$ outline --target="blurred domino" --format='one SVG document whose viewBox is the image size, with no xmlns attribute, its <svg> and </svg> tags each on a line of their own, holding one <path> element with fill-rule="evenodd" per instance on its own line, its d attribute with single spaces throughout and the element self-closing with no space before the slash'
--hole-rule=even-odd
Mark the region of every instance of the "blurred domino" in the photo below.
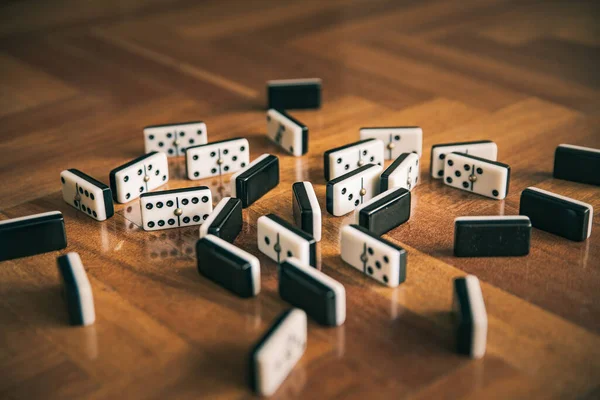
<svg viewBox="0 0 600 400">
<path fill-rule="evenodd" d="M 284 312 L 276 320 L 270 328 L 251 350 L 250 355 L 250 381 L 252 390 L 256 393 L 263 396 L 269 396 L 275 393 L 305 352 L 307 340 L 307 314 L 302 310 L 296 308 Z"/>
<path fill-rule="evenodd" d="M 279 111 L 271 108 L 267 113 L 267 136 L 280 147 L 287 152 L 295 156 L 301 156 L 308 152 L 308 128 L 303 124 L 292 117 L 283 111 Z"/>
<path fill-rule="evenodd" d="M 168 162 L 165 154 L 158 152 L 151 152 L 112 170 L 109 175 L 110 186 L 114 200 L 119 203 L 126 203 L 139 197 L 141 193 L 149 192 L 159 187 L 168 182 L 169 178 Z"/>
<path fill-rule="evenodd" d="M 199 236 L 202 238 L 209 234 L 216 236 L 228 242 L 233 243 L 235 239 L 241 231 L 243 223 L 242 214 L 242 205 L 239 199 L 228 197 L 224 197 L 217 205 L 201 226 L 199 230 Z"/>
<path fill-rule="evenodd" d="M 526 216 L 472 216 L 455 218 L 454 255 L 460 257 L 480 257 L 523 256 L 529 254 L 531 234 L 531 220 Z"/>
<path fill-rule="evenodd" d="M 320 206 L 312 185 L 310 182 L 297 182 L 292 185 L 292 195 L 293 213 L 295 224 L 308 234 L 312 235 L 317 242 L 321 241 L 322 222 L 322 218 Z"/>
<path fill-rule="evenodd" d="M 62 280 L 69 318 L 72 325 L 81 325 L 85 326 L 93 324 L 95 320 L 95 310 L 92 289 L 80 257 L 77 253 L 71 252 L 57 258 L 58 267 Z"/>
<path fill-rule="evenodd" d="M 215 282 L 226 289 L 244 298 L 258 295 L 260 291 L 260 264 L 257 258 L 243 250 L 213 235 L 209 234 L 199 240 L 196 245 L 197 261 L 198 272 L 202 275 Z"/>
<path fill-rule="evenodd" d="M 394 188 L 382 193 L 361 205 L 355 211 L 355 223 L 379 236 L 404 223 L 409 220 L 411 212 L 411 193 L 407 189 L 401 188 Z"/>
<path fill-rule="evenodd" d="M 555 149 L 554 170 L 553 174 L 555 178 L 571 181 L 595 185 L 600 185 L 600 149 L 578 146 L 567 144 L 561 144 Z"/>
<path fill-rule="evenodd" d="M 242 206 L 245 208 L 252 204 L 263 196 L 279 184 L 279 161 L 277 157 L 269 154 L 263 154 L 243 169 L 231 176 L 231 197 L 239 198 L 242 202 Z"/>
<path fill-rule="evenodd" d="M 475 359 L 483 357 L 486 350 L 488 320 L 487 319 L 487 314 L 478 277 L 471 275 L 454 279 L 454 293 L 453 308 L 456 315 L 457 323 L 457 350 L 459 354 L 463 354 Z"/>
<path fill-rule="evenodd" d="M 144 128 L 145 148 L 146 154 L 153 151 L 164 152 L 169 157 L 181 156 L 185 154 L 187 146 L 188 147 L 207 143 L 207 131 L 206 124 L 201 121 L 188 122 L 148 126 Z"/>
<path fill-rule="evenodd" d="M 422 154 L 422 148 L 423 132 L 420 127 L 412 126 L 408 127 L 364 127 L 359 130 L 361 140 L 372 138 L 382 140 L 385 145 L 385 160 L 395 159 L 403 153 L 416 153 L 419 159 Z"/>
<path fill-rule="evenodd" d="M 321 91 L 322 81 L 318 78 L 308 78 L 304 79 L 295 79 L 271 80 L 267 82 L 267 93 L 268 103 L 267 108 L 283 110 L 294 109 L 318 109 L 321 105 Z"/>
<path fill-rule="evenodd" d="M 107 185 L 76 169 L 69 169 L 61 172 L 62 193 L 64 201 L 96 220 L 103 221 L 114 215 L 114 207 L 111 189 Z"/>
<path fill-rule="evenodd" d="M 496 161 L 498 151 L 496 143 L 489 140 L 478 141 L 440 144 L 432 146 L 431 153 L 430 173 L 432 178 L 437 179 L 444 177 L 444 161 L 447 155 L 453 152 L 463 153 L 486 159 L 492 161 Z"/>
</svg>

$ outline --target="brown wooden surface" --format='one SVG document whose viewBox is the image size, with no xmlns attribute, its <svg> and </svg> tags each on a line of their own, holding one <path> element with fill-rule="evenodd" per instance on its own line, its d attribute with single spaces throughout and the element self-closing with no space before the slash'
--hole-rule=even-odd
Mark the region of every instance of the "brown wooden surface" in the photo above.
<svg viewBox="0 0 600 400">
<path fill-rule="evenodd" d="M 422 182 L 413 192 L 412 219 L 386 236 L 409 250 L 408 281 L 396 289 L 385 288 L 344 264 L 339 257 L 338 232 L 353 216 L 334 218 L 325 213 L 320 255 L 321 270 L 346 285 L 348 318 L 344 326 L 330 330 L 309 322 L 308 350 L 275 398 L 597 398 L 600 394 L 600 216 L 596 215 L 591 239 L 578 244 L 534 229 L 531 254 L 524 258 L 458 259 L 452 256 L 453 220 L 456 216 L 518 213 L 519 192 L 532 184 L 585 201 L 600 210 L 600 188 L 552 179 L 553 150 L 561 142 L 600 148 L 599 10 L 597 2 L 481 0 L 449 1 L 350 0 L 162 2 L 156 0 L 87 2 L 6 1 L 0 8 L 0 219 L 56 209 L 64 212 L 69 243 L 65 251 L 0 263 L 0 398 L 251 398 L 246 382 L 247 351 L 287 305 L 277 295 L 276 265 L 257 252 L 255 220 L 272 211 L 291 221 L 291 183 L 300 180 L 312 180 L 324 211 L 323 151 L 358 139 L 358 127 L 369 125 L 420 125 L 424 131 Z M 261 258 L 262 292 L 256 299 L 240 300 L 197 274 L 193 250 L 198 228 L 145 232 L 140 229 L 138 202 L 116 206 L 116 216 L 99 224 L 61 201 L 59 178 L 61 169 L 78 168 L 107 183 L 109 170 L 143 153 L 142 126 L 195 119 L 206 121 L 211 141 L 242 135 L 250 140 L 252 158 L 267 151 L 281 157 L 281 185 L 244 212 L 244 229 L 236 243 Z M 431 144 L 489 138 L 499 144 L 499 160 L 512 166 L 510 193 L 506 201 L 494 201 L 453 189 L 427 177 Z M 297 159 L 282 153 L 264 137 L 265 80 L 298 77 L 322 77 L 325 101 L 321 110 L 291 113 L 310 128 L 310 154 Z M 487 355 L 477 362 L 454 354 L 450 311 L 452 277 L 475 273 L 481 280 L 489 319 Z M 80 253 L 94 289 L 97 323 L 90 328 L 69 327 L 54 259 L 68 250 Z M 200 182 L 185 181 L 183 159 L 172 159 L 170 188 L 210 184 L 216 201 L 228 193 L 228 177 Z"/>
</svg>

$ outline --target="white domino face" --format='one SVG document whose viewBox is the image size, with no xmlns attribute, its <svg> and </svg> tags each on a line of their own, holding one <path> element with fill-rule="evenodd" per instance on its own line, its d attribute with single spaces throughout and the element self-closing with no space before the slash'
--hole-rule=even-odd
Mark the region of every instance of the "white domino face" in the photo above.
<svg viewBox="0 0 600 400">
<path fill-rule="evenodd" d="M 257 242 L 259 250 L 273 260 L 280 263 L 290 257 L 295 257 L 303 263 L 310 264 L 311 262 L 310 257 L 311 253 L 310 244 L 307 240 L 273 220 L 265 216 L 260 216 L 257 221 Z"/>
<path fill-rule="evenodd" d="M 79 301 L 83 319 L 83 326 L 92 325 L 95 321 L 95 312 L 93 296 L 91 285 L 88 278 L 80 257 L 78 253 L 71 252 L 66 254 L 70 268 L 74 278 L 76 288 L 71 288 L 68 290 L 76 290 L 78 293 Z M 63 285 L 66 288 L 64 277 L 61 276 Z"/>
<path fill-rule="evenodd" d="M 473 275 L 467 275 L 465 278 L 469 303 L 471 307 L 473 329 L 471 335 L 471 352 L 470 357 L 476 359 L 484 356 L 486 349 L 488 323 L 486 310 L 481 289 L 480 283 L 477 277 Z M 460 308 L 458 298 L 455 291 L 453 302 L 454 313 L 460 317 Z"/>
<path fill-rule="evenodd" d="M 403 153 L 416 153 L 420 159 L 422 152 L 423 130 L 419 127 L 374 127 L 372 128 L 361 128 L 359 132 L 361 140 L 372 138 L 382 140 L 385 145 L 385 150 L 384 154 L 385 160 L 395 159 Z"/>
<path fill-rule="evenodd" d="M 341 181 L 337 182 L 331 181 L 332 185 L 328 184 L 327 193 L 328 211 L 335 216 L 342 216 L 352 211 L 365 202 L 368 201 L 379 193 L 380 177 L 383 168 L 379 165 L 370 165 L 370 168 L 366 169 L 361 172 L 344 179 L 340 176 Z"/>
<path fill-rule="evenodd" d="M 256 386 L 257 392 L 264 396 L 269 396 L 275 393 L 278 388 L 289 374 L 305 352 L 307 339 L 307 317 L 305 311 L 298 309 L 293 309 L 257 350 L 253 356 L 253 361 L 257 379 Z"/>
<path fill-rule="evenodd" d="M 126 203 L 139 197 L 142 193 L 146 193 L 155 189 L 168 182 L 169 178 L 168 161 L 165 153 L 157 152 L 145 157 L 136 162 L 121 169 L 118 168 L 111 173 L 111 186 L 113 186 L 113 172 L 114 174 L 114 184 L 113 191 L 116 197 L 117 202 L 122 203 Z"/>
<path fill-rule="evenodd" d="M 444 173 L 444 183 L 449 186 L 468 191 L 487 197 L 500 200 L 505 198 L 507 194 L 509 185 L 509 173 L 510 169 L 502 164 L 475 159 L 467 156 L 455 153 L 446 155 Z"/>
<path fill-rule="evenodd" d="M 431 177 L 437 179 L 441 179 L 444 175 L 445 156 L 453 152 L 459 152 L 490 160 L 491 161 L 497 161 L 497 146 L 494 142 L 486 141 L 481 142 L 475 142 L 459 143 L 444 145 L 437 145 L 432 147 L 431 158 Z"/>
<path fill-rule="evenodd" d="M 360 167 L 369 163 L 382 166 L 384 161 L 384 142 L 378 139 L 374 139 L 361 143 L 328 153 L 325 161 L 328 165 L 329 175 L 328 180 L 332 180 L 350 172 Z"/>
<path fill-rule="evenodd" d="M 195 180 L 236 172 L 246 167 L 249 163 L 249 144 L 247 139 L 241 138 L 226 140 L 188 148 L 186 152 L 186 169 L 188 179 Z"/>
<path fill-rule="evenodd" d="M 419 183 L 420 164 L 420 160 L 418 155 L 414 153 L 410 153 L 395 169 L 388 177 L 388 190 L 394 188 L 404 188 L 410 191 Z"/>
<path fill-rule="evenodd" d="M 395 287 L 399 285 L 400 275 L 400 254 L 398 250 L 381 241 L 366 234 L 351 226 L 347 225 L 342 228 L 341 235 L 341 256 L 342 260 L 368 276 L 385 285 L 391 287 Z"/>
<path fill-rule="evenodd" d="M 103 221 L 107 219 L 107 207 L 105 203 L 104 194 L 103 190 L 99 187 L 68 170 L 61 171 L 62 193 L 64 201 L 69 204 L 85 213 L 89 216 L 99 221 Z M 113 207 L 111 203 L 109 207 L 112 211 Z"/>
<path fill-rule="evenodd" d="M 154 151 L 163 152 L 169 157 L 181 156 L 185 154 L 186 149 L 189 147 L 207 143 L 207 131 L 206 124 L 200 121 L 195 122 L 190 122 L 175 124 L 157 125 L 144 128 L 145 149 L 146 153 Z"/>
<path fill-rule="evenodd" d="M 269 109 L 266 116 L 267 124 L 267 136 L 284 150 L 289 153 L 295 156 L 302 156 L 306 151 L 303 144 L 303 134 L 305 127 L 299 124 L 286 115 L 274 109 Z"/>
<path fill-rule="evenodd" d="M 140 197 L 140 205 L 143 227 L 143 229 L 149 231 L 189 226 L 198 225 L 202 224 L 209 216 L 212 211 L 212 196 L 210 190 L 204 186 L 194 188 L 170 190 L 145 194 Z"/>
</svg>

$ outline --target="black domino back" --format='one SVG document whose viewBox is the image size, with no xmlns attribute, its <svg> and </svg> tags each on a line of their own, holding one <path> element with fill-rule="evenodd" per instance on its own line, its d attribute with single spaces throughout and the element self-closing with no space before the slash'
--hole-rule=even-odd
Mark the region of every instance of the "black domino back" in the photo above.
<svg viewBox="0 0 600 400">
<path fill-rule="evenodd" d="M 411 153 L 403 153 L 393 161 L 384 171 L 381 175 L 380 180 L 380 193 L 383 193 L 389 189 L 389 178 L 402 163 Z"/>
<path fill-rule="evenodd" d="M 522 256 L 529 255 L 531 234 L 531 223 L 529 220 L 517 219 L 511 219 L 493 220 L 483 218 L 480 220 L 455 221 L 454 253 L 457 257 L 491 257 Z"/>
<path fill-rule="evenodd" d="M 0 224 L 0 261 L 9 260 L 48 252 L 63 249 L 67 246 L 67 240 L 64 221 L 62 213 L 57 211 L 56 213 L 37 217 L 35 215 L 30 218 L 18 221 Z"/>
<path fill-rule="evenodd" d="M 573 241 L 584 241 L 587 237 L 588 229 L 592 216 L 589 208 L 580 204 L 539 192 L 528 188 L 522 192 L 520 200 L 520 207 L 519 214 L 528 216 L 533 227 L 561 236 Z"/>
<path fill-rule="evenodd" d="M 273 108 L 278 110 L 299 109 L 316 109 L 321 107 L 321 82 L 313 79 L 304 82 L 300 81 L 284 85 L 282 84 L 267 84 L 267 98 L 268 100 L 267 109 Z"/>
<path fill-rule="evenodd" d="M 254 296 L 254 285 L 250 263 L 246 259 L 242 258 L 217 244 L 206 237 L 197 241 L 196 247 L 197 261 L 197 268 L 199 273 L 239 296 L 245 298 Z"/>
<path fill-rule="evenodd" d="M 242 206 L 246 208 L 279 184 L 279 161 L 277 156 L 269 155 L 257 164 L 246 170 L 236 177 L 236 197 L 242 201 Z"/>
<path fill-rule="evenodd" d="M 482 140 L 478 141 L 460 142 L 451 143 L 437 144 L 432 146 L 431 151 L 432 157 L 434 149 L 444 147 L 454 146 L 461 145 L 470 145 L 486 143 L 493 143 L 493 141 L 489 140 Z M 430 175 L 432 174 L 433 162 L 431 162 L 430 165 Z"/>
<path fill-rule="evenodd" d="M 366 229 L 359 225 L 351 224 L 351 227 L 380 242 L 385 244 L 390 247 L 398 251 L 399 255 L 399 283 L 405 282 L 406 278 L 407 254 L 406 250 L 392 242 L 374 234 L 374 233 Z"/>
<path fill-rule="evenodd" d="M 81 298 L 78 285 L 77 285 L 71 264 L 68 259 L 68 255 L 61 255 L 57 260 L 58 268 L 64 283 L 64 293 L 71 325 L 83 325 L 84 321 L 83 311 L 81 305 Z"/>
<path fill-rule="evenodd" d="M 102 190 L 105 207 L 106 218 L 108 219 L 114 215 L 114 211 L 113 196 L 110 187 L 90 176 L 76 169 L 68 169 L 68 171 L 81 178 Z"/>
<path fill-rule="evenodd" d="M 276 319 L 271 326 L 259 340 L 251 349 L 249 355 L 249 369 L 250 385 L 252 390 L 256 392 L 258 388 L 257 376 L 257 372 L 255 362 L 255 358 L 256 354 L 260 351 L 261 347 L 269 340 L 273 333 L 277 330 L 290 314 L 294 309 L 289 309 L 280 314 Z"/>
<path fill-rule="evenodd" d="M 463 277 L 454 279 L 454 289 L 457 301 L 458 301 L 457 332 L 457 350 L 459 354 L 463 354 L 470 355 L 473 344 L 472 339 L 472 335 L 474 327 L 472 309 L 467 287 L 467 280 Z"/>
<path fill-rule="evenodd" d="M 238 235 L 241 231 L 243 223 L 242 210 L 242 203 L 240 199 L 234 198 L 230 198 L 208 228 L 208 233 L 218 237 L 228 242 L 233 243 Z"/>
<path fill-rule="evenodd" d="M 592 151 L 561 146 L 558 146 L 555 153 L 553 176 L 558 179 L 595 185 L 600 186 L 600 151 Z"/>
<path fill-rule="evenodd" d="M 118 195 L 117 190 L 118 186 L 116 184 L 116 173 L 129 167 L 152 156 L 159 152 L 154 151 L 147 154 L 141 156 L 122 165 L 110 171 L 109 176 L 109 184 L 112 191 L 113 199 L 117 202 Z"/>
<path fill-rule="evenodd" d="M 370 142 L 377 140 L 377 139 L 371 138 L 355 142 L 329 150 L 324 153 L 324 176 L 326 181 L 330 181 L 330 176 L 329 159 L 331 154 L 341 150 L 343 150 L 351 147 L 358 146 L 365 143 Z M 335 179 L 342 178 L 339 177 Z"/>
<path fill-rule="evenodd" d="M 305 187 L 304 182 L 297 182 L 292 185 L 293 195 L 292 204 L 293 202 L 293 214 L 296 225 L 300 227 L 304 231 L 313 236 L 313 212 L 307 192 Z"/>
<path fill-rule="evenodd" d="M 304 240 L 306 240 L 309 244 L 310 258 L 309 256 L 311 266 L 316 267 L 316 242 L 312 235 L 307 233 L 293 225 L 276 215 L 271 213 L 265 216 L 272 220 L 281 226 L 285 229 L 290 231 L 299 236 Z"/>
<path fill-rule="evenodd" d="M 389 191 L 391 192 L 382 198 L 363 207 L 359 212 L 359 225 L 367 229 L 377 235 L 381 235 L 409 220 L 411 211 L 411 192 L 403 188 L 399 188 Z"/>
</svg>

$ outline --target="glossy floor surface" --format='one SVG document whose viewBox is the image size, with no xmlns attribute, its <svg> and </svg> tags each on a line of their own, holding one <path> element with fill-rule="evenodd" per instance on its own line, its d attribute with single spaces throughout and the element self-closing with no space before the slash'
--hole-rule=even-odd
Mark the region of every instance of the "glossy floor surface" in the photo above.
<svg viewBox="0 0 600 400">
<path fill-rule="evenodd" d="M 277 294 L 276 265 L 257 251 L 255 222 L 259 216 L 273 211 L 291 222 L 291 184 L 310 179 L 325 210 L 322 152 L 357 139 L 360 126 L 420 125 L 425 132 L 420 185 L 413 192 L 412 219 L 385 236 L 409 250 L 408 280 L 397 289 L 388 289 L 344 264 L 339 257 L 339 228 L 354 218 L 324 216 L 319 268 L 346 286 L 348 319 L 341 328 L 323 328 L 310 321 L 307 352 L 274 398 L 597 398 L 600 394 L 600 216 L 595 217 L 591 239 L 578 244 L 534 229 L 530 256 L 519 258 L 453 258 L 453 220 L 456 216 L 517 214 L 520 191 L 532 185 L 588 202 L 600 211 L 600 187 L 552 179 L 553 151 L 560 142 L 600 148 L 599 2 L 482 0 L 450 1 L 345 0 L 259 1 L 110 1 L 99 2 L 59 1 L 11 1 L 0 6 L 0 219 L 60 209 L 65 215 L 69 245 L 65 251 L 0 263 L 0 398 L 248 398 L 246 353 L 279 313 L 288 307 Z M 65 168 L 78 168 L 107 183 L 109 170 L 144 153 L 142 129 L 146 125 L 200 119 L 207 123 L 210 141 L 240 136 L 249 138 L 252 159 L 266 151 L 281 157 L 281 184 L 244 212 L 244 228 L 236 243 L 261 259 L 262 293 L 255 299 L 240 300 L 197 274 L 194 249 L 198 228 L 146 232 L 140 229 L 139 201 L 116 206 L 116 216 L 99 224 L 61 201 L 59 174 Z M 505 201 L 492 200 L 447 187 L 428 177 L 430 149 L 434 143 L 491 139 L 499 145 L 499 160 L 511 165 L 510 193 Z M 283 153 L 265 138 L 265 82 L 272 78 L 321 77 L 325 102 L 320 110 L 291 113 L 310 128 L 310 153 L 297 159 Z M 487 355 L 474 362 L 454 354 L 451 309 L 452 278 L 469 272 L 480 277 L 489 319 Z M 80 253 L 94 290 L 97 322 L 90 328 L 69 328 L 54 259 L 68 250 Z M 183 159 L 171 159 L 169 188 L 207 184 L 217 200 L 228 193 L 228 178 L 187 182 Z"/>
</svg>

